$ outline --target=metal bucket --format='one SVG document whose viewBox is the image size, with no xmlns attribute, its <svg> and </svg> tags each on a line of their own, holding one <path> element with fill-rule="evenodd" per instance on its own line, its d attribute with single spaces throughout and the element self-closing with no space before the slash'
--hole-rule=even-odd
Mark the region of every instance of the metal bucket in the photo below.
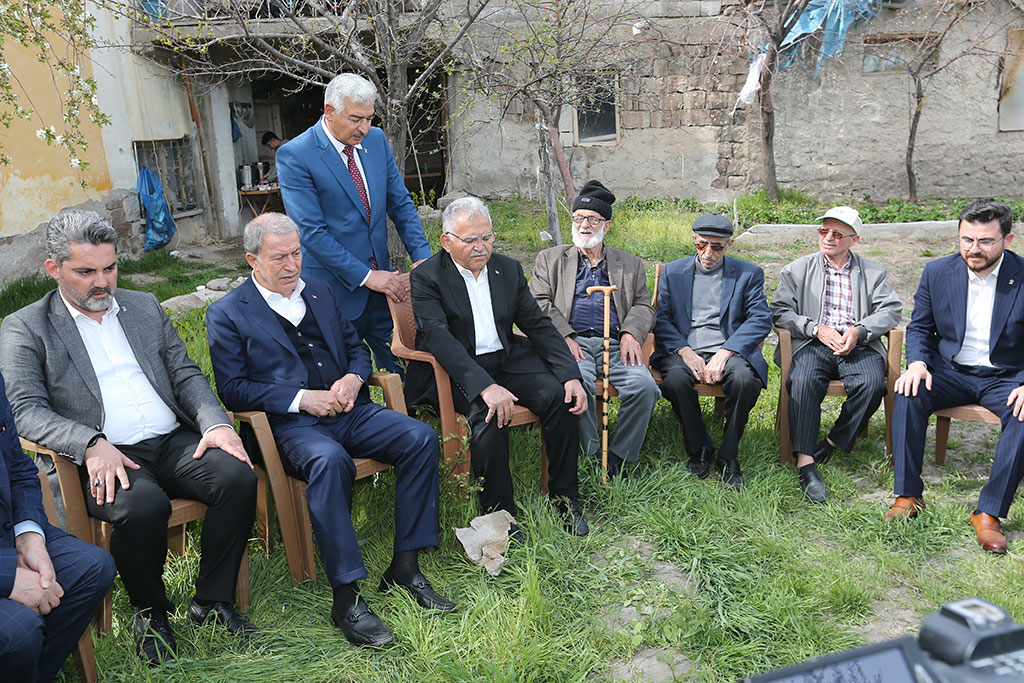
<svg viewBox="0 0 1024 683">
<path fill-rule="evenodd" d="M 252 165 L 245 164 L 238 166 L 238 182 L 240 187 L 250 187 L 254 184 L 253 177 L 253 172 L 254 170 Z"/>
</svg>

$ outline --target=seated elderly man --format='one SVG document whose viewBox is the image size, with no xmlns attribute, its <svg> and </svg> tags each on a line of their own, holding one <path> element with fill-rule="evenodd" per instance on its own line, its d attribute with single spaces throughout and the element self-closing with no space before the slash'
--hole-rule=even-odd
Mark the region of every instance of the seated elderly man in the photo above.
<svg viewBox="0 0 1024 683">
<path fill-rule="evenodd" d="M 4 381 L 0 376 L 0 522 L 3 530 L 0 534 L 0 668 L 6 680 L 22 683 L 47 682 L 53 679 L 73 649 L 113 583 L 115 572 L 113 559 L 102 549 L 82 541 L 49 524 L 43 507 L 37 469 L 21 448 L 5 391 Z"/>
<path fill-rule="evenodd" d="M 577 463 L 579 444 L 578 416 L 588 408 L 579 368 L 561 336 L 530 293 L 521 265 L 512 258 L 492 253 L 495 234 L 487 207 L 478 198 L 470 197 L 454 200 L 442 214 L 442 251 L 411 271 L 411 293 L 417 329 L 416 348 L 433 354 L 450 376 L 455 409 L 467 416 L 470 429 L 469 445 L 473 475 L 483 478 L 480 505 L 487 512 L 502 508 L 515 516 L 516 512 L 509 461 L 507 429 L 518 401 L 540 417 L 549 457 L 549 491 L 571 534 L 584 536 L 590 531 L 579 502 Z M 429 403 L 437 408 L 437 393 L 430 364 L 415 361 L 408 366 L 407 404 Z M 529 338 L 529 344 L 513 333 L 513 323 Z M 518 528 L 513 530 L 513 538 L 523 540 Z"/>
<path fill-rule="evenodd" d="M 586 291 L 589 286 L 616 286 L 610 300 L 610 332 L 609 378 L 621 400 L 615 432 L 609 447 L 608 471 L 611 476 L 624 475 L 623 463 L 637 461 L 660 390 L 644 363 L 641 346 L 653 327 L 654 318 L 643 262 L 631 253 L 605 246 L 603 242 L 611 227 L 612 207 L 616 197 L 595 179 L 586 183 L 573 203 L 571 219 L 573 244 L 552 247 L 538 253 L 530 288 L 542 311 L 549 316 L 578 363 L 588 395 L 588 410 L 580 416 L 580 442 L 585 456 L 593 457 L 600 447 L 596 410 L 593 401 L 598 376 L 603 373 L 604 295 L 599 292 L 589 296 Z"/>
<path fill-rule="evenodd" d="M 198 500 L 209 506 L 203 524 L 199 571 L 187 616 L 197 624 L 213 618 L 239 637 L 250 637 L 259 631 L 233 607 L 237 575 L 252 527 L 256 494 L 256 478 L 241 442 L 203 372 L 188 356 L 184 344 L 153 294 L 117 289 L 118 236 L 111 225 L 96 213 L 72 210 L 61 213 L 48 223 L 46 271 L 59 286 L 34 303 L 6 317 L 0 329 L 0 369 L 8 379 L 8 392 L 19 433 L 79 465 L 89 515 L 113 524 L 110 548 L 135 613 L 133 629 L 139 655 L 151 665 L 175 655 L 176 645 L 167 614 L 174 607 L 167 597 L 162 577 L 167 550 L 167 522 L 171 512 L 170 497 Z"/>
<path fill-rule="evenodd" d="M 977 403 L 999 415 L 1002 427 L 988 483 L 983 487 L 971 519 L 980 545 L 990 552 L 1005 553 L 1008 547 L 998 519 L 1007 516 L 1024 471 L 1024 344 L 1024 296 L 1019 295 L 1024 276 L 1024 259 L 1005 248 L 1013 241 L 1011 210 L 1006 204 L 986 198 L 966 206 L 959 215 L 959 252 L 926 264 L 915 296 L 912 320 L 907 326 L 906 347 L 907 369 L 896 382 L 893 433 L 896 499 L 886 515 L 889 520 L 913 517 L 923 508 L 922 460 L 929 416 L 938 409 Z"/>
<path fill-rule="evenodd" d="M 820 216 L 819 251 L 800 258 L 784 267 L 771 309 L 776 327 L 791 332 L 793 340 L 792 368 L 786 385 L 789 392 L 789 420 L 800 485 L 808 501 L 824 502 L 828 496 L 826 487 L 816 467 L 826 461 L 837 447 L 849 453 L 861 428 L 877 409 L 885 393 L 886 350 L 880 338 L 899 323 L 902 311 L 901 300 L 886 280 L 886 269 L 852 252 L 862 226 L 859 213 L 849 206 L 838 206 Z M 831 379 L 842 379 L 847 396 L 840 414 L 826 438 L 818 442 L 822 402 Z"/>
<path fill-rule="evenodd" d="M 337 305 L 327 283 L 311 278 L 301 279 L 302 251 L 297 225 L 284 214 L 266 213 L 247 224 L 243 236 L 246 258 L 253 271 L 250 279 L 208 308 L 207 321 L 211 358 L 219 394 L 230 409 L 266 411 L 288 472 L 307 482 L 306 497 L 314 530 L 334 593 L 331 617 L 353 645 L 382 646 L 394 639 L 386 626 L 359 595 L 357 581 L 367 575 L 350 515 L 355 469 L 353 454 L 393 464 L 396 475 L 394 556 L 380 583 L 381 591 L 397 584 L 407 589 L 422 608 L 451 612 L 456 605 L 435 592 L 418 568 L 418 549 L 439 545 L 438 435 L 426 424 L 372 402 L 366 384 L 371 371 L 370 353 Z"/>
<path fill-rule="evenodd" d="M 655 337 L 658 348 L 651 361 L 664 375 L 661 391 L 671 402 L 683 429 L 685 447 L 690 459 L 688 469 L 701 480 L 708 476 L 713 463 L 724 481 L 739 490 L 743 480 L 738 458 L 738 446 L 752 409 L 767 381 L 768 369 L 759 346 L 771 328 L 770 314 L 764 292 L 764 274 L 759 266 L 724 255 L 732 244 L 733 224 L 724 215 L 706 214 L 697 218 L 693 226 L 696 256 L 679 259 L 666 266 L 660 282 Z M 696 383 L 721 384 L 725 395 L 726 419 L 723 438 L 716 457 L 714 447 L 703 422 L 696 389 Z"/>
</svg>

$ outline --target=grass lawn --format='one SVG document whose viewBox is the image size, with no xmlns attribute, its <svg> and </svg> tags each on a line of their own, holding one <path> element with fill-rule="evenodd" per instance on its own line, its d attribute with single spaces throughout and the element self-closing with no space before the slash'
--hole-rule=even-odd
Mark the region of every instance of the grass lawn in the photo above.
<svg viewBox="0 0 1024 683">
<path fill-rule="evenodd" d="M 823 506 L 802 502 L 794 469 L 779 466 L 774 418 L 779 375 L 774 370 L 740 446 L 746 485 L 738 494 L 713 478 L 700 482 L 687 473 L 679 427 L 666 400 L 657 405 L 639 467 L 628 480 L 603 485 L 592 463 L 580 462 L 582 496 L 593 531 L 584 540 L 567 536 L 539 489 L 539 432 L 519 429 L 512 432 L 512 459 L 527 546 L 513 548 L 500 576 L 493 578 L 467 560 L 452 530 L 478 514 L 475 502 L 458 498 L 442 470 L 441 547 L 420 559 L 425 573 L 442 593 L 458 601 L 460 609 L 448 616 L 424 614 L 404 592 L 376 593 L 376 585 L 391 556 L 394 472 L 356 484 L 354 512 L 369 576 L 362 584 L 368 601 L 396 634 L 396 643 L 377 652 L 350 647 L 328 618 L 332 592 L 326 583 L 291 586 L 282 545 L 268 558 L 254 540 L 250 545 L 252 600 L 249 615 L 267 634 L 252 644 L 237 642 L 218 627 L 193 627 L 184 615 L 198 563 L 198 528 L 190 530 L 189 553 L 169 561 L 165 578 L 178 612 L 172 618 L 181 651 L 180 660 L 150 671 L 136 659 L 131 634 L 131 608 L 122 589 L 115 591 L 114 634 L 96 638 L 98 665 L 104 679 L 172 681 L 612 681 L 614 668 L 648 647 L 675 661 L 678 680 L 723 681 L 911 631 L 944 601 L 977 595 L 1007 607 L 1019 621 L 1024 615 L 1019 566 L 1013 556 L 988 556 L 977 546 L 967 516 L 983 480 L 960 472 L 968 455 L 952 451 L 938 483 L 928 483 L 929 508 L 915 522 L 890 525 L 881 521 L 893 480 L 882 451 L 885 424 L 881 412 L 872 419 L 869 438 L 821 469 L 833 498 Z M 180 318 L 179 326 L 198 363 L 209 368 L 201 311 Z M 1013 552 L 1019 545 L 1021 509 L 1016 504 L 1006 525 Z M 704 414 L 717 440 L 721 430 L 709 400 Z M 839 403 L 829 401 L 824 409 L 827 424 L 836 417 Z M 62 674 L 73 681 L 70 663 Z"/>
</svg>

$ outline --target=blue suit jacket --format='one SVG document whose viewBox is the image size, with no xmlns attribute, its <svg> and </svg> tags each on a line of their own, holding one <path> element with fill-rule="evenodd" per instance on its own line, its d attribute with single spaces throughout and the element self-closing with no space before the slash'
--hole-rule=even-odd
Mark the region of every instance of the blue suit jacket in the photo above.
<svg viewBox="0 0 1024 683">
<path fill-rule="evenodd" d="M 743 260 L 724 256 L 720 328 L 726 340 L 722 347 L 738 354 L 745 358 L 760 376 L 763 386 L 767 385 L 768 367 L 758 346 L 771 330 L 772 319 L 764 291 L 764 274 L 762 268 Z M 657 349 L 651 360 L 673 353 L 689 344 L 687 338 L 690 330 L 695 261 L 695 257 L 689 256 L 669 263 L 663 271 L 659 287 L 656 321 L 654 330 Z"/>
<path fill-rule="evenodd" d="M 41 490 L 36 467 L 21 448 L 17 434 L 10 405 L 6 397 L 4 381 L 0 375 L 0 597 L 4 598 L 9 596 L 13 587 L 17 566 L 17 552 L 15 544 L 14 525 L 24 521 L 33 521 L 46 531 L 49 526 L 42 503 Z"/>
<path fill-rule="evenodd" d="M 388 253 L 386 216 L 390 216 L 413 261 L 428 258 L 431 254 L 420 220 L 382 129 L 372 127 L 361 143 L 360 159 L 369 191 L 371 216 L 368 222 L 365 209 L 346 165 L 318 122 L 278 149 L 275 158 L 282 197 L 287 213 L 299 226 L 303 252 L 303 276 L 321 279 L 329 283 L 339 304 L 350 321 L 362 316 L 368 297 L 368 289 L 359 286 L 370 270 L 374 254 L 381 270 L 392 270 Z"/>
<path fill-rule="evenodd" d="M 229 410 L 258 410 L 266 412 L 273 423 L 287 421 L 290 425 L 313 424 L 319 419 L 306 413 L 288 414 L 288 408 L 299 390 L 309 388 L 307 371 L 276 315 L 263 298 L 251 278 L 208 308 L 206 320 L 211 359 L 219 396 Z M 355 372 L 366 381 L 371 371 L 369 351 L 359 339 L 353 326 L 339 310 L 328 285 L 322 281 L 304 278 L 308 314 L 313 315 L 342 374 Z M 368 392 L 364 386 L 358 402 L 369 401 Z"/>
<path fill-rule="evenodd" d="M 968 269 L 961 256 L 957 253 L 926 264 L 916 293 L 912 318 L 906 329 L 906 362 L 923 361 L 931 368 L 951 368 L 953 358 L 961 349 L 965 333 L 968 279 Z M 1024 259 L 1008 249 L 1004 255 L 997 281 L 990 333 L 990 360 L 992 364 L 1016 374 L 1018 381 L 1024 382 L 1024 354 L 1018 345 L 1024 342 L 1024 295 L 1019 294 L 1024 282 Z"/>
</svg>

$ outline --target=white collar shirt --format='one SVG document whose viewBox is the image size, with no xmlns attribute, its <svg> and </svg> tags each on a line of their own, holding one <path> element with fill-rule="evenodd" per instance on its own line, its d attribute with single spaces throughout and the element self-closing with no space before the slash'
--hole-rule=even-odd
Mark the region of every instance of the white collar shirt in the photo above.
<svg viewBox="0 0 1024 683">
<path fill-rule="evenodd" d="M 102 432 L 109 443 L 116 445 L 131 445 L 150 438 L 167 434 L 179 427 L 179 423 L 173 411 L 161 398 L 143 371 L 118 319 L 120 308 L 115 298 L 111 296 L 111 306 L 98 322 L 71 305 L 61 292 L 61 298 L 75 322 L 99 384 L 104 418 Z"/>
<path fill-rule="evenodd" d="M 503 349 L 496 327 L 490 293 L 487 269 L 485 265 L 478 276 L 474 276 L 473 272 L 461 266 L 453 258 L 453 263 L 465 282 L 472 309 L 475 335 L 475 354 L 479 355 L 499 351 Z"/>
<path fill-rule="evenodd" d="M 978 366 L 993 367 L 990 358 L 990 344 L 991 326 L 997 282 L 1003 259 L 1002 255 L 999 261 L 991 273 L 983 279 L 968 268 L 966 319 L 963 343 L 960 350 L 953 359 L 956 363 L 967 366 Z"/>
<path fill-rule="evenodd" d="M 289 297 L 285 297 L 262 286 L 252 274 L 252 280 L 257 290 L 270 308 L 276 313 L 297 327 L 305 316 L 307 311 L 306 303 L 300 294 L 306 286 L 304 282 L 300 277 L 295 289 Z M 300 402 L 306 390 L 299 389 L 288 408 L 288 413 L 298 413 Z"/>
</svg>

